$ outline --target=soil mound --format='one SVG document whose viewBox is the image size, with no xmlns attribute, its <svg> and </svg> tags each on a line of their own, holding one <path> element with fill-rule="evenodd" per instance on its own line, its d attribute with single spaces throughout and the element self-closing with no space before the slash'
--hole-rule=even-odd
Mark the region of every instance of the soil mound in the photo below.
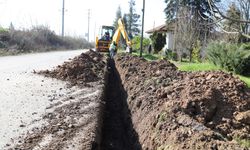
<svg viewBox="0 0 250 150">
<path fill-rule="evenodd" d="M 138 57 L 126 55 L 121 55 L 116 58 L 117 69 L 120 73 L 123 84 L 128 93 L 128 104 L 132 114 L 133 123 L 138 134 L 140 142 L 144 149 L 244 149 L 244 146 L 240 146 L 236 141 L 245 141 L 250 140 L 249 112 L 250 108 L 250 91 L 242 81 L 230 74 L 219 71 L 215 72 L 204 72 L 190 73 L 178 71 L 176 67 L 171 63 L 165 60 L 149 62 Z"/>
<path fill-rule="evenodd" d="M 172 95 L 167 99 L 173 101 L 177 105 L 188 115 L 204 125 L 209 128 L 217 131 L 228 139 L 232 139 L 234 137 L 245 137 L 250 138 L 249 133 L 249 122 L 250 98 L 250 94 L 249 90 L 246 86 L 240 79 L 236 78 L 231 74 L 226 73 L 219 71 L 217 72 L 211 72 L 189 73 L 184 79 L 179 81 L 175 83 L 170 87 L 166 89 L 162 89 L 158 90 L 158 94 L 159 98 L 168 98 L 168 95 Z"/>
<path fill-rule="evenodd" d="M 104 69 L 106 65 L 104 56 L 92 50 L 89 51 L 78 56 L 67 62 L 65 62 L 61 65 L 58 65 L 55 69 L 51 70 L 44 70 L 37 73 L 42 74 L 48 77 L 56 78 L 61 80 L 68 81 L 73 85 L 80 85 L 85 84 L 90 82 L 94 82 L 98 81 L 104 77 Z"/>
</svg>

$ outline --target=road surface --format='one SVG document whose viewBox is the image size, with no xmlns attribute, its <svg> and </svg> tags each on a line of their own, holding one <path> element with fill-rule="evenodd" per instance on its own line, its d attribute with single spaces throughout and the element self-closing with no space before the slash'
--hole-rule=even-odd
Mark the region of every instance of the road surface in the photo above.
<svg viewBox="0 0 250 150">
<path fill-rule="evenodd" d="M 14 138 L 27 131 L 35 125 L 36 123 L 41 125 L 42 123 L 41 115 L 45 113 L 48 110 L 46 108 L 52 104 L 54 99 L 57 99 L 58 97 L 62 98 L 75 91 L 77 89 L 71 88 L 65 88 L 66 83 L 55 79 L 51 79 L 31 73 L 36 70 L 50 69 L 79 54 L 83 52 L 83 50 L 75 50 L 73 51 L 63 51 L 53 52 L 15 56 L 0 57 L 0 116 L 0 149 L 1 149 Z"/>
</svg>

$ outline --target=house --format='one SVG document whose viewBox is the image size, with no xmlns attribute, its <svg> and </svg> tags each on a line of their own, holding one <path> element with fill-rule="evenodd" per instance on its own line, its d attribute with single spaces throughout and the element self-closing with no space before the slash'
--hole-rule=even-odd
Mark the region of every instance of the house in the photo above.
<svg viewBox="0 0 250 150">
<path fill-rule="evenodd" d="M 147 31 L 145 32 L 148 34 L 153 34 L 154 32 L 165 33 L 166 35 L 166 44 L 164 48 L 163 48 L 164 50 L 169 49 L 173 50 L 174 46 L 174 33 L 175 27 L 173 23 L 170 23 L 166 25 L 167 24 L 165 24 L 155 27 L 154 28 Z"/>
</svg>

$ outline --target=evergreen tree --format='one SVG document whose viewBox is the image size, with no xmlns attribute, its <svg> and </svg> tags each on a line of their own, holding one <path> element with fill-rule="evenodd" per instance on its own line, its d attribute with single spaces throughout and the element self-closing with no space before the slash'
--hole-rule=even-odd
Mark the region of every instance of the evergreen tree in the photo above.
<svg viewBox="0 0 250 150">
<path fill-rule="evenodd" d="M 215 12 L 213 4 L 216 4 L 220 2 L 222 0 L 214 0 L 214 2 L 215 3 L 211 3 L 212 10 L 211 10 L 209 2 L 205 0 L 165 0 L 166 6 L 165 10 L 164 8 L 164 13 L 165 11 L 167 21 L 170 21 L 176 18 L 176 14 L 178 13 L 178 8 L 181 6 L 189 7 L 192 14 L 198 13 L 199 17 L 205 19 L 209 19 L 213 12 Z"/>
<path fill-rule="evenodd" d="M 240 32 L 241 30 L 241 24 L 242 23 L 231 20 L 226 20 L 224 23 L 223 21 L 224 25 L 224 29 L 229 32 Z M 241 19 L 241 13 L 239 9 L 237 7 L 235 3 L 231 3 L 231 4 L 226 12 L 226 15 L 227 17 L 239 20 Z M 240 42 L 240 41 L 243 37 L 241 35 L 237 34 L 226 34 L 224 38 L 226 41 L 235 43 Z"/>
<path fill-rule="evenodd" d="M 122 18 L 123 18 L 123 21 L 126 31 L 128 31 L 128 20 L 127 22 L 128 18 L 127 20 L 128 16 L 127 14 L 124 14 Z"/>
<path fill-rule="evenodd" d="M 11 22 L 9 26 L 9 30 L 12 31 L 16 30 L 15 29 L 13 23 Z"/>
<path fill-rule="evenodd" d="M 140 15 L 138 15 L 135 11 L 135 0 L 130 0 L 129 3 L 129 13 L 125 15 L 128 17 L 126 17 L 127 21 L 127 30 L 130 37 L 131 39 L 134 36 L 139 34 L 140 33 L 138 21 L 140 17 Z"/>
<path fill-rule="evenodd" d="M 228 17 L 240 20 L 241 19 L 241 15 L 240 10 L 236 7 L 235 3 L 232 3 L 229 7 L 229 9 L 227 11 L 226 16 L 228 16 Z M 234 31 L 232 30 L 236 31 L 235 30 L 239 31 L 241 30 L 240 28 L 240 24 L 241 23 L 230 20 L 227 20 L 226 23 L 226 25 L 228 29 L 229 30 Z"/>
<path fill-rule="evenodd" d="M 166 35 L 162 33 L 155 32 L 150 36 L 151 42 L 152 40 L 152 44 L 154 51 L 154 53 L 159 53 L 162 49 L 166 43 Z"/>
<path fill-rule="evenodd" d="M 113 25 L 115 28 L 116 30 L 118 26 L 118 21 L 121 17 L 122 19 L 122 16 L 121 7 L 119 6 L 116 12 L 116 17 L 114 21 Z"/>
</svg>

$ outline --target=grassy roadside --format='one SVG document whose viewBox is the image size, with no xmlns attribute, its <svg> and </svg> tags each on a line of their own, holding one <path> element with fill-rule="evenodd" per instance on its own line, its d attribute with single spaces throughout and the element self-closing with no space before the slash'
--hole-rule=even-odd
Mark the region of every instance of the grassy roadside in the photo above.
<svg viewBox="0 0 250 150">
<path fill-rule="evenodd" d="M 194 63 L 178 62 L 172 62 L 180 69 L 178 70 L 187 71 L 209 71 L 220 70 L 220 68 L 214 65 L 207 62 L 203 63 Z"/>
<path fill-rule="evenodd" d="M 144 58 L 149 61 L 157 60 L 161 58 L 160 57 L 158 54 L 154 54 L 142 53 L 143 58 Z M 132 55 L 139 56 L 140 56 L 140 53 L 138 52 L 133 52 Z"/>
</svg>

